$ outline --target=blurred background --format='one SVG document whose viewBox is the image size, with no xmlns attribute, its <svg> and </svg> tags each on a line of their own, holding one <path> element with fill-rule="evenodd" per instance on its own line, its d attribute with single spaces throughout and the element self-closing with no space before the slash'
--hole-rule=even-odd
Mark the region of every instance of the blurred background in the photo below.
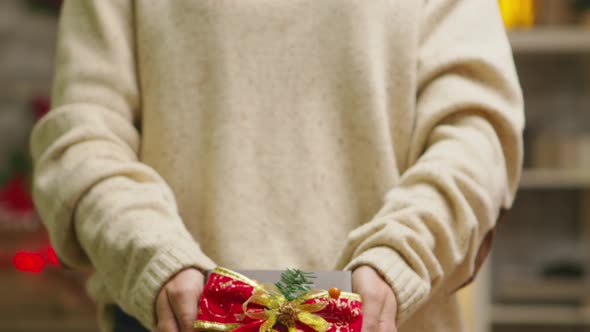
<svg viewBox="0 0 590 332">
<path fill-rule="evenodd" d="M 95 311 L 84 291 L 83 275 L 61 268 L 33 208 L 29 192 L 30 174 L 30 160 L 28 150 L 28 137 L 33 124 L 48 110 L 56 36 L 56 26 L 61 0 L 0 0 L 0 332 L 34 331 L 96 331 Z"/>
<path fill-rule="evenodd" d="M 561 332 L 590 331 L 590 154 L 590 0 L 499 0 L 525 95 L 527 116 L 525 168 L 515 206 L 501 224 L 492 256 L 474 284 L 460 292 L 469 331 L 480 332 L 544 331 Z M 84 275 L 61 267 L 34 210 L 30 195 L 30 160 L 28 152 L 28 137 L 33 124 L 48 110 L 57 22 L 61 0 L 0 0 L 0 332 L 33 331 L 96 331 L 94 307 L 84 293 Z"/>
</svg>

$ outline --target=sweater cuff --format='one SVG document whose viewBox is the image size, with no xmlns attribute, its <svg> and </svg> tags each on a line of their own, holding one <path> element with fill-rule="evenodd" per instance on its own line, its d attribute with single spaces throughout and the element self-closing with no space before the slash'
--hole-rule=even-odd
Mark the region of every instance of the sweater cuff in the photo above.
<svg viewBox="0 0 590 332">
<path fill-rule="evenodd" d="M 374 247 L 363 252 L 351 260 L 344 269 L 351 270 L 363 265 L 367 265 L 373 268 L 380 273 L 387 283 L 391 286 L 396 297 L 397 305 L 397 312 L 396 319 L 397 325 L 400 325 L 410 317 L 425 300 L 429 294 L 431 288 L 429 283 L 422 280 L 419 276 L 397 252 L 387 247 Z"/>
<path fill-rule="evenodd" d="M 191 240 L 187 241 L 180 241 L 161 248 L 152 258 L 149 262 L 139 278 L 136 286 L 132 291 L 132 295 L 130 304 L 137 319 L 146 327 L 152 331 L 155 327 L 156 323 L 155 306 L 156 299 L 162 286 L 172 277 L 180 271 L 187 268 L 193 267 L 203 271 L 212 269 L 216 266 L 213 261 L 203 254 L 199 246 Z"/>
</svg>

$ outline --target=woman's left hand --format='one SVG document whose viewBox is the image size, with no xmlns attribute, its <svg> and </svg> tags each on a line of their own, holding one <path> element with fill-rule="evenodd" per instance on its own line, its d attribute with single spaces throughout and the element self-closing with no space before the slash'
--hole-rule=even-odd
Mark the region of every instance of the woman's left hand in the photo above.
<svg viewBox="0 0 590 332">
<path fill-rule="evenodd" d="M 353 291 L 361 296 L 363 301 L 363 317 L 362 332 L 397 332 L 396 322 L 397 306 L 397 302 L 393 291 L 390 287 L 374 269 L 368 266 L 360 266 L 354 270 L 352 275 Z"/>
</svg>

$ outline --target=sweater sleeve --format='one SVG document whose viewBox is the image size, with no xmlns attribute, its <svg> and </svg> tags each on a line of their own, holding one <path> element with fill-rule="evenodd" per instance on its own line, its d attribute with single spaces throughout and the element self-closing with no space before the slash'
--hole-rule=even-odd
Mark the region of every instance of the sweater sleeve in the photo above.
<svg viewBox="0 0 590 332">
<path fill-rule="evenodd" d="M 35 126 L 31 139 L 31 148 L 34 161 L 34 199 L 58 255 L 65 265 L 80 269 L 85 268 L 94 270 L 106 284 L 109 294 L 124 310 L 135 316 L 148 328 L 154 325 L 154 302 L 160 287 L 176 272 L 190 266 L 206 269 L 213 267 L 214 263 L 204 255 L 185 227 L 179 215 L 172 191 L 155 170 L 140 162 L 138 156 L 141 138 L 133 123 L 139 119 L 140 99 L 136 71 L 133 22 L 133 6 L 131 0 L 71 0 L 64 3 L 60 21 L 56 68 L 52 98 L 52 110 Z"/>
<path fill-rule="evenodd" d="M 398 301 L 398 325 L 402 323 L 434 293 L 440 291 L 451 293 L 469 281 L 476 272 L 478 262 L 487 247 L 500 211 L 511 206 L 519 180 L 522 158 L 522 133 L 524 122 L 522 97 L 509 46 L 496 3 L 488 0 L 447 0 L 441 1 L 426 1 L 420 36 L 417 75 L 416 118 L 410 147 L 408 168 L 401 174 L 400 181 L 386 195 L 383 206 L 373 219 L 350 233 L 338 267 L 353 269 L 360 265 L 368 265 L 378 270 L 393 289 Z"/>
</svg>

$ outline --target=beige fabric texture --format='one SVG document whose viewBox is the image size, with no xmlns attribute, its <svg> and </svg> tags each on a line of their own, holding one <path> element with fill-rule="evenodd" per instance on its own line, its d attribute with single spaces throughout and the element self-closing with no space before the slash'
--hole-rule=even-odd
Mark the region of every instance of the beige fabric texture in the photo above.
<svg viewBox="0 0 590 332">
<path fill-rule="evenodd" d="M 475 257 L 486 234 L 494 227 L 500 210 L 511 205 L 520 175 L 524 119 L 522 97 L 508 42 L 495 0 L 417 0 L 302 0 L 290 1 L 174 0 L 77 0 L 64 3 L 60 24 L 52 109 L 35 127 L 31 141 L 35 169 L 34 198 L 60 259 L 70 267 L 93 271 L 88 290 L 101 306 L 116 303 L 151 329 L 155 325 L 154 302 L 159 289 L 175 272 L 190 266 L 208 270 L 216 265 L 239 269 L 281 269 L 289 267 L 312 270 L 351 269 L 366 263 L 379 271 L 394 290 L 398 303 L 397 321 L 401 331 L 463 331 L 454 291 L 475 273 Z"/>
</svg>

